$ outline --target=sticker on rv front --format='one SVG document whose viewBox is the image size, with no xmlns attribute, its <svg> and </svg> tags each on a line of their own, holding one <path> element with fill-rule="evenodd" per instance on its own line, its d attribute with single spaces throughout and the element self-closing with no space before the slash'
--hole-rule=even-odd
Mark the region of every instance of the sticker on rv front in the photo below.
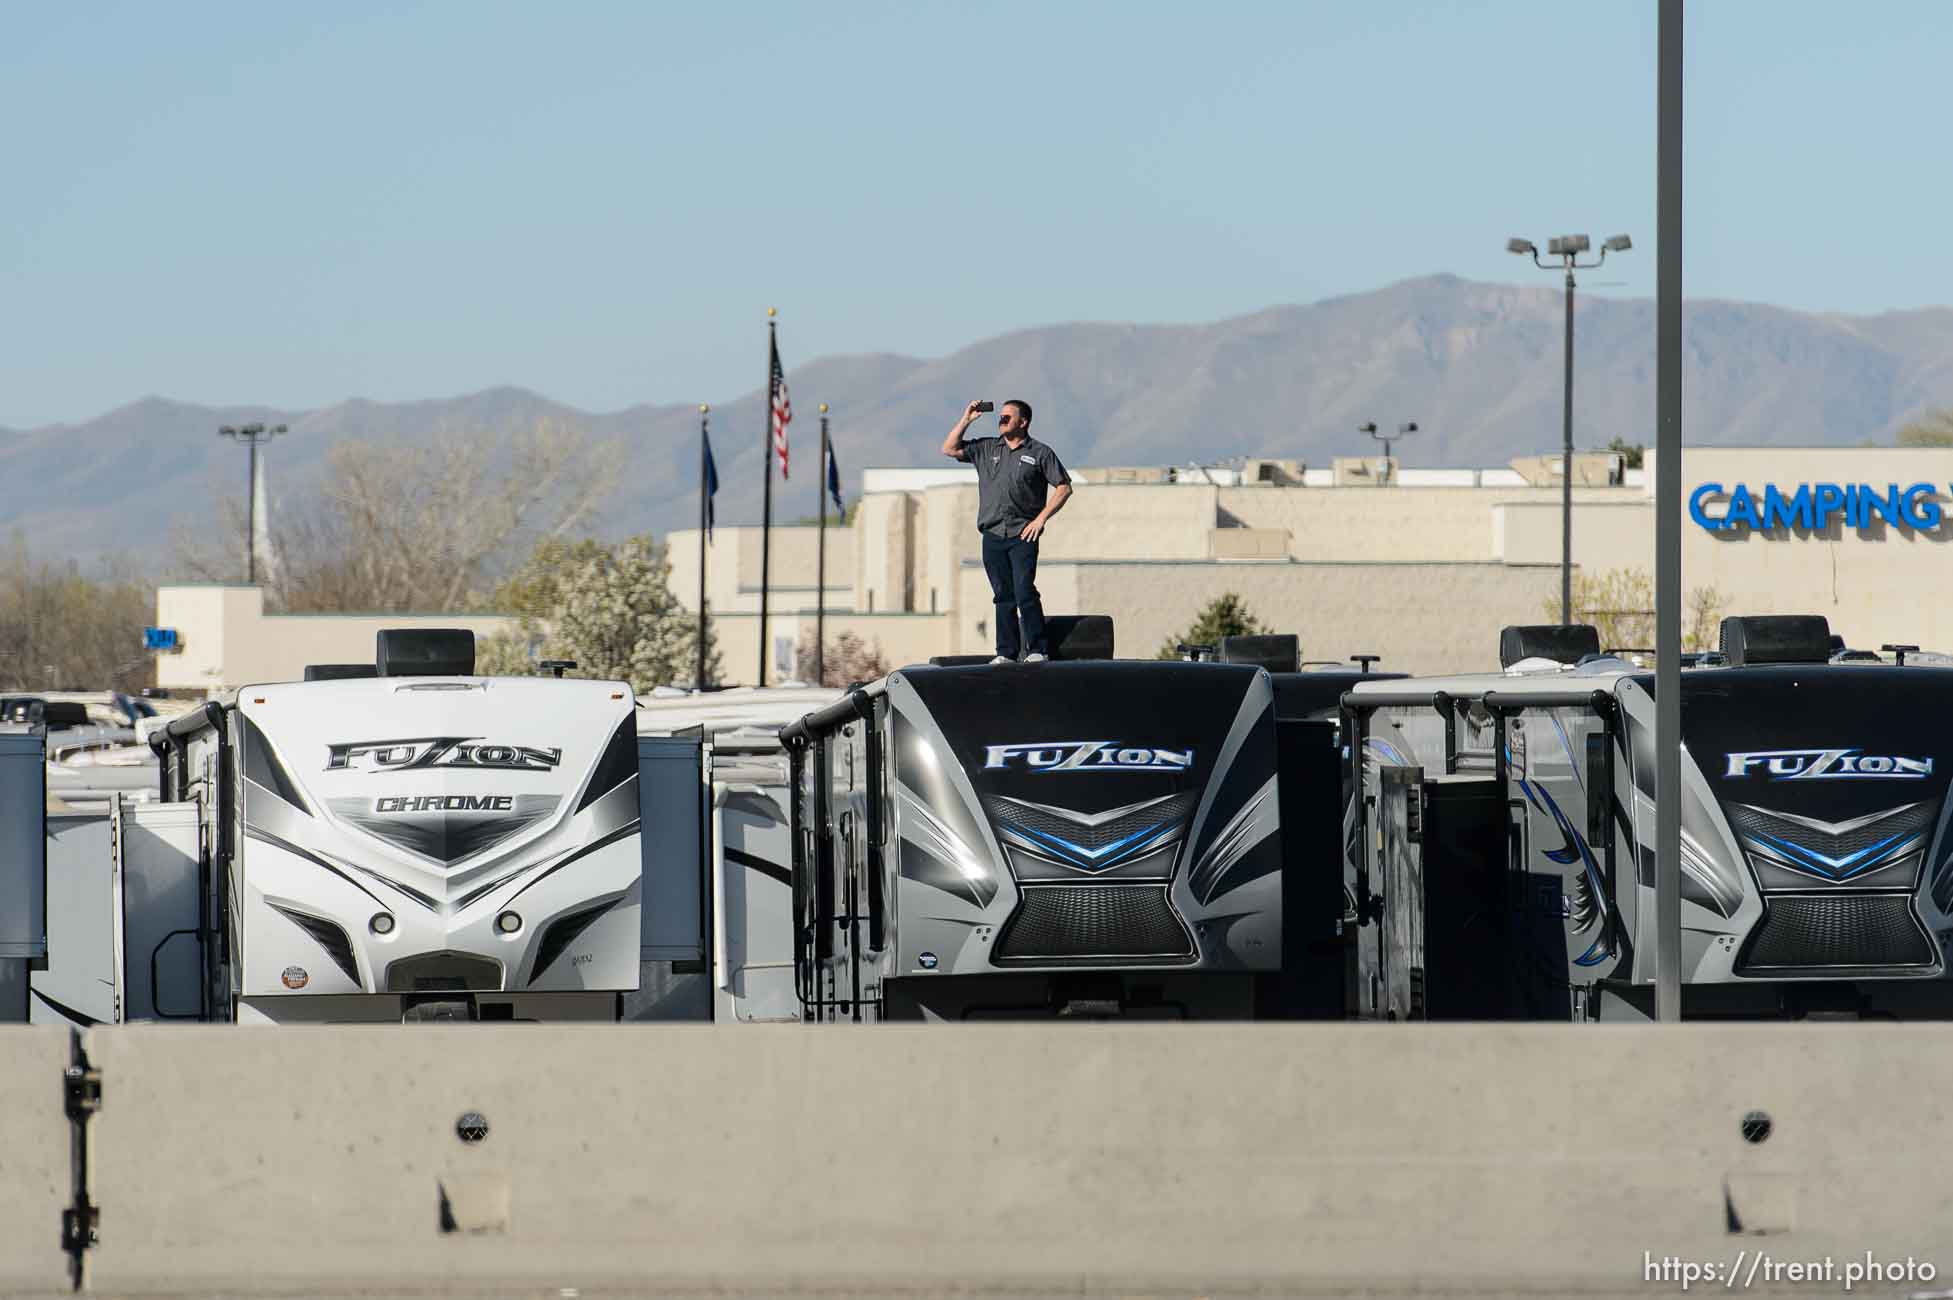
<svg viewBox="0 0 1953 1300">
<path fill-rule="evenodd" d="M 1193 766 L 1193 749 L 1172 749 L 1154 746 L 1133 746 L 1121 741 L 1045 741 L 987 746 L 985 769 L 1002 769 L 1018 765 L 1035 772 L 1083 771 L 1092 772 L 1127 771 L 1183 771 Z"/>
<path fill-rule="evenodd" d="M 1867 779 L 1925 779 L 1933 772 L 1933 758 L 1867 754 L 1856 748 L 1829 748 L 1825 749 L 1792 749 L 1726 753 L 1726 779 L 1765 774 L 1773 780 Z"/>
<path fill-rule="evenodd" d="M 562 749 L 481 743 L 480 737 L 422 737 L 329 744 L 327 771 L 364 767 L 370 770 L 398 771 L 437 768 L 486 768 L 508 770 L 549 770 L 560 764 Z"/>
</svg>

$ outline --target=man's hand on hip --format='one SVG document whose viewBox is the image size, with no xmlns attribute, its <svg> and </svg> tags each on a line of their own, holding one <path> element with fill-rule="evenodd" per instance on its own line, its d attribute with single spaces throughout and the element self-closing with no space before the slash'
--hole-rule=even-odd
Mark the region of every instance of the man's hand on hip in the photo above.
<svg viewBox="0 0 1953 1300">
<path fill-rule="evenodd" d="M 1037 542 L 1045 526 L 1045 521 L 1040 519 L 1032 519 L 1020 532 L 1020 539 L 1029 542 Z"/>
</svg>

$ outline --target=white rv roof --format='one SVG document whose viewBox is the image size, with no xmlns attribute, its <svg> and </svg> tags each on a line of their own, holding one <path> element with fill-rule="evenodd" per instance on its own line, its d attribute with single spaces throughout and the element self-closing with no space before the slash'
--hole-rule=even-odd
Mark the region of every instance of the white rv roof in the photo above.
<svg viewBox="0 0 1953 1300">
<path fill-rule="evenodd" d="M 638 730 L 640 735 L 667 735 L 700 727 L 708 735 L 719 736 L 734 732 L 776 733 L 780 728 L 845 696 L 843 690 L 796 683 L 774 687 L 743 687 L 713 692 L 668 692 L 664 687 L 638 700 Z"/>
<path fill-rule="evenodd" d="M 1480 696 L 1491 691 L 1516 698 L 1531 693 L 1555 693 L 1586 688 L 1608 690 L 1619 677 L 1646 671 L 1618 658 L 1602 657 L 1580 665 L 1565 665 L 1541 657 L 1521 660 L 1505 671 L 1359 682 L 1350 689 L 1357 696 L 1410 697 L 1426 701 L 1433 692 L 1442 691 L 1459 698 Z"/>
</svg>

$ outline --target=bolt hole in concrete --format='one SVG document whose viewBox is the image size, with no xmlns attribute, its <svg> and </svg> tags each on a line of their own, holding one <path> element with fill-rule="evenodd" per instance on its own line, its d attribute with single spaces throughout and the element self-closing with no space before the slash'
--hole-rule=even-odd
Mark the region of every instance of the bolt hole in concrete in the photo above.
<svg viewBox="0 0 1953 1300">
<path fill-rule="evenodd" d="M 1768 1139 L 1773 1130 L 1773 1121 L 1765 1111 L 1753 1110 L 1743 1116 L 1741 1130 L 1745 1141 L 1755 1145 Z"/>
<path fill-rule="evenodd" d="M 488 1132 L 488 1122 L 482 1114 L 471 1110 L 460 1116 L 456 1123 L 456 1134 L 462 1142 L 472 1144 L 478 1143 L 484 1140 Z"/>
</svg>

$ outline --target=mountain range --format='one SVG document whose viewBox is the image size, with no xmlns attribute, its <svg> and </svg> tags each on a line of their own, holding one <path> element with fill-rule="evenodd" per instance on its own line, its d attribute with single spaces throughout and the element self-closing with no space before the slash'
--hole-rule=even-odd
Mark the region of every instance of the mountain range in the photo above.
<svg viewBox="0 0 1953 1300">
<path fill-rule="evenodd" d="M 1560 445 L 1564 297 L 1557 288 L 1480 283 L 1438 274 L 1305 305 L 1280 306 L 1203 325 L 1065 323 L 1005 333 L 936 360 L 889 354 L 824 357 L 792 365 L 791 336 L 781 340 L 794 407 L 792 480 L 775 486 L 775 519 L 809 516 L 816 506 L 817 403 L 828 402 L 847 494 L 852 497 L 864 467 L 940 465 L 939 441 L 968 399 L 1023 397 L 1035 405 L 1034 431 L 1072 465 L 1210 464 L 1238 455 L 1297 457 L 1314 464 L 1375 449 L 1356 427 L 1417 421 L 1421 431 L 1395 448 L 1406 466 L 1491 466 Z M 694 404 L 640 405 L 609 413 L 583 412 L 519 387 L 501 387 L 450 399 L 387 403 L 355 399 L 317 410 L 198 405 L 151 396 L 80 423 L 0 430 L 0 529 L 21 531 L 36 554 L 89 560 L 110 553 L 163 559 L 173 519 L 208 516 L 213 491 L 244 490 L 245 464 L 217 426 L 259 420 L 291 426 L 267 454 L 273 501 L 306 491 L 334 440 L 353 438 L 422 442 L 449 431 L 504 433 L 547 420 L 627 443 L 631 468 L 609 501 L 598 531 L 612 535 L 690 526 L 696 519 L 698 415 Z M 1931 308 L 1866 316 L 1807 313 L 1759 304 L 1704 300 L 1685 306 L 1684 440 L 1703 445 L 1841 445 L 1887 442 L 1911 416 L 1953 402 L 1953 308 Z M 1578 445 L 1653 441 L 1655 310 L 1653 300 L 1587 296 L 1577 299 L 1575 421 Z M 715 505 L 720 523 L 759 521 L 766 394 L 758 388 L 712 404 L 712 435 L 722 488 Z"/>
</svg>

